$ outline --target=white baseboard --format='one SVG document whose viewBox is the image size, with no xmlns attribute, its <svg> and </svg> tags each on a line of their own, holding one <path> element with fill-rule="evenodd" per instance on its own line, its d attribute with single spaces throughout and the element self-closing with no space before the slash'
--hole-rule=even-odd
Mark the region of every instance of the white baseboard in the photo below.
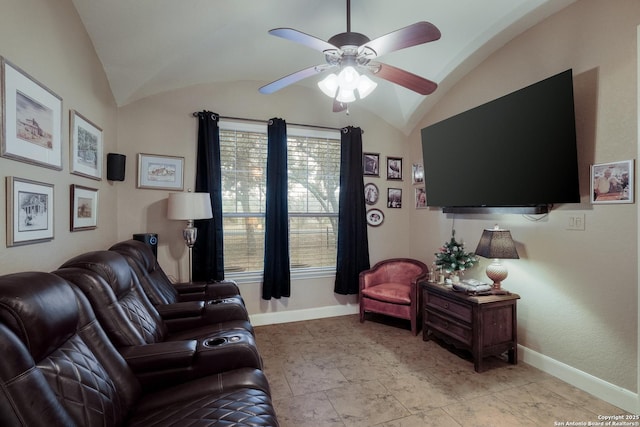
<svg viewBox="0 0 640 427">
<path fill-rule="evenodd" d="M 638 394 L 607 382 L 549 357 L 523 346 L 518 345 L 520 360 L 532 366 L 558 378 L 570 384 L 607 402 L 633 414 L 640 414 L 640 398 Z"/>
<path fill-rule="evenodd" d="M 355 314 L 359 314 L 359 304 L 347 304 L 345 305 L 338 305 L 306 309 L 296 310 L 291 310 L 279 312 L 275 312 L 259 313 L 250 315 L 250 322 L 255 326 L 292 322 L 332 317 Z"/>
</svg>

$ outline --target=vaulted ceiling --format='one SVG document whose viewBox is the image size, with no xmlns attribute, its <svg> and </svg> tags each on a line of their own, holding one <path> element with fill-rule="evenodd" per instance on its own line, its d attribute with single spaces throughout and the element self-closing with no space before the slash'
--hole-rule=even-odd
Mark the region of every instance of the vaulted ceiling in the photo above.
<svg viewBox="0 0 640 427">
<path fill-rule="evenodd" d="M 121 106 L 151 95 L 196 84 L 243 81 L 255 86 L 256 94 L 259 87 L 295 71 L 325 62 L 322 54 L 307 47 L 268 34 L 268 30 L 279 27 L 290 27 L 324 40 L 347 30 L 346 0 L 108 0 L 73 0 L 103 65 L 117 104 Z M 366 99 L 357 101 L 359 107 L 371 111 L 405 133 L 409 133 L 423 114 L 457 81 L 494 51 L 522 32 L 577 0 L 351 0 L 351 31 L 365 34 L 372 39 L 419 21 L 431 22 L 440 29 L 442 36 L 440 40 L 384 55 L 379 60 L 436 82 L 440 86 L 432 95 L 424 96 L 379 79 L 377 89 Z M 332 109 L 332 101 L 317 89 L 316 84 L 324 75 L 320 74 L 297 83 L 317 90 L 319 96 L 311 101 L 326 103 L 326 109 Z M 261 95 L 267 102 L 270 95 Z"/>
</svg>

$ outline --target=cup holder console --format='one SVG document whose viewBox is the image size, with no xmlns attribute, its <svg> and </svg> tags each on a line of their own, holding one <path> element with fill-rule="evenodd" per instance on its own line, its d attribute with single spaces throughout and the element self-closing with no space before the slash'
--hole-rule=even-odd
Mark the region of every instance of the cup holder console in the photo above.
<svg viewBox="0 0 640 427">
<path fill-rule="evenodd" d="M 203 345 L 206 347 L 216 347 L 224 344 L 229 342 L 234 343 L 232 342 L 237 342 L 241 340 L 241 336 L 233 336 L 229 337 L 222 337 L 210 338 L 203 341 Z"/>
<path fill-rule="evenodd" d="M 214 299 L 216 300 L 212 300 L 208 301 L 208 303 L 213 305 L 218 304 L 225 303 L 229 301 L 226 299 Z"/>
</svg>

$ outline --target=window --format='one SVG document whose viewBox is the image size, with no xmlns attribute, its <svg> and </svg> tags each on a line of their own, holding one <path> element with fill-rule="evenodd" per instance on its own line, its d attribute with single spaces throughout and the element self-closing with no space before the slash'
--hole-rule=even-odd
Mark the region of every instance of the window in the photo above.
<svg viewBox="0 0 640 427">
<path fill-rule="evenodd" d="M 288 187 L 290 258 L 292 271 L 335 268 L 336 256 L 339 190 L 340 144 L 338 132 L 315 131 L 288 126 Z M 264 232 L 266 185 L 267 127 L 228 122 L 220 124 L 220 142 L 222 173 L 223 225 L 224 231 L 225 273 L 230 274 L 241 272 L 261 273 L 263 269 Z"/>
</svg>

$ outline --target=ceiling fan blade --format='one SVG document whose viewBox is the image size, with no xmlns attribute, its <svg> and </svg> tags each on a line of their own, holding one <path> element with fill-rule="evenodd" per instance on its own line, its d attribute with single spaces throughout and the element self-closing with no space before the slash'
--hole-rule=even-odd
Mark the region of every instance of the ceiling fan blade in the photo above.
<svg viewBox="0 0 640 427">
<path fill-rule="evenodd" d="M 421 21 L 379 37 L 364 44 L 361 48 L 368 48 L 374 51 L 378 57 L 384 54 L 417 45 L 437 40 L 442 36 L 437 27 L 430 23 L 425 21 Z"/>
<path fill-rule="evenodd" d="M 265 94 L 270 94 L 299 81 L 317 74 L 324 71 L 329 68 L 332 68 L 327 64 L 322 64 L 303 69 L 288 75 L 268 84 L 259 88 L 259 92 Z"/>
<path fill-rule="evenodd" d="M 437 84 L 432 81 L 416 75 L 402 69 L 385 64 L 377 63 L 376 68 L 379 64 L 379 70 L 373 73 L 374 75 L 381 78 L 409 89 L 422 95 L 428 95 L 434 92 L 437 88 Z"/>
<path fill-rule="evenodd" d="M 291 28 L 277 28 L 269 31 L 269 34 L 302 44 L 315 50 L 322 52 L 329 50 L 335 50 L 337 47 L 323 40 Z"/>
</svg>

